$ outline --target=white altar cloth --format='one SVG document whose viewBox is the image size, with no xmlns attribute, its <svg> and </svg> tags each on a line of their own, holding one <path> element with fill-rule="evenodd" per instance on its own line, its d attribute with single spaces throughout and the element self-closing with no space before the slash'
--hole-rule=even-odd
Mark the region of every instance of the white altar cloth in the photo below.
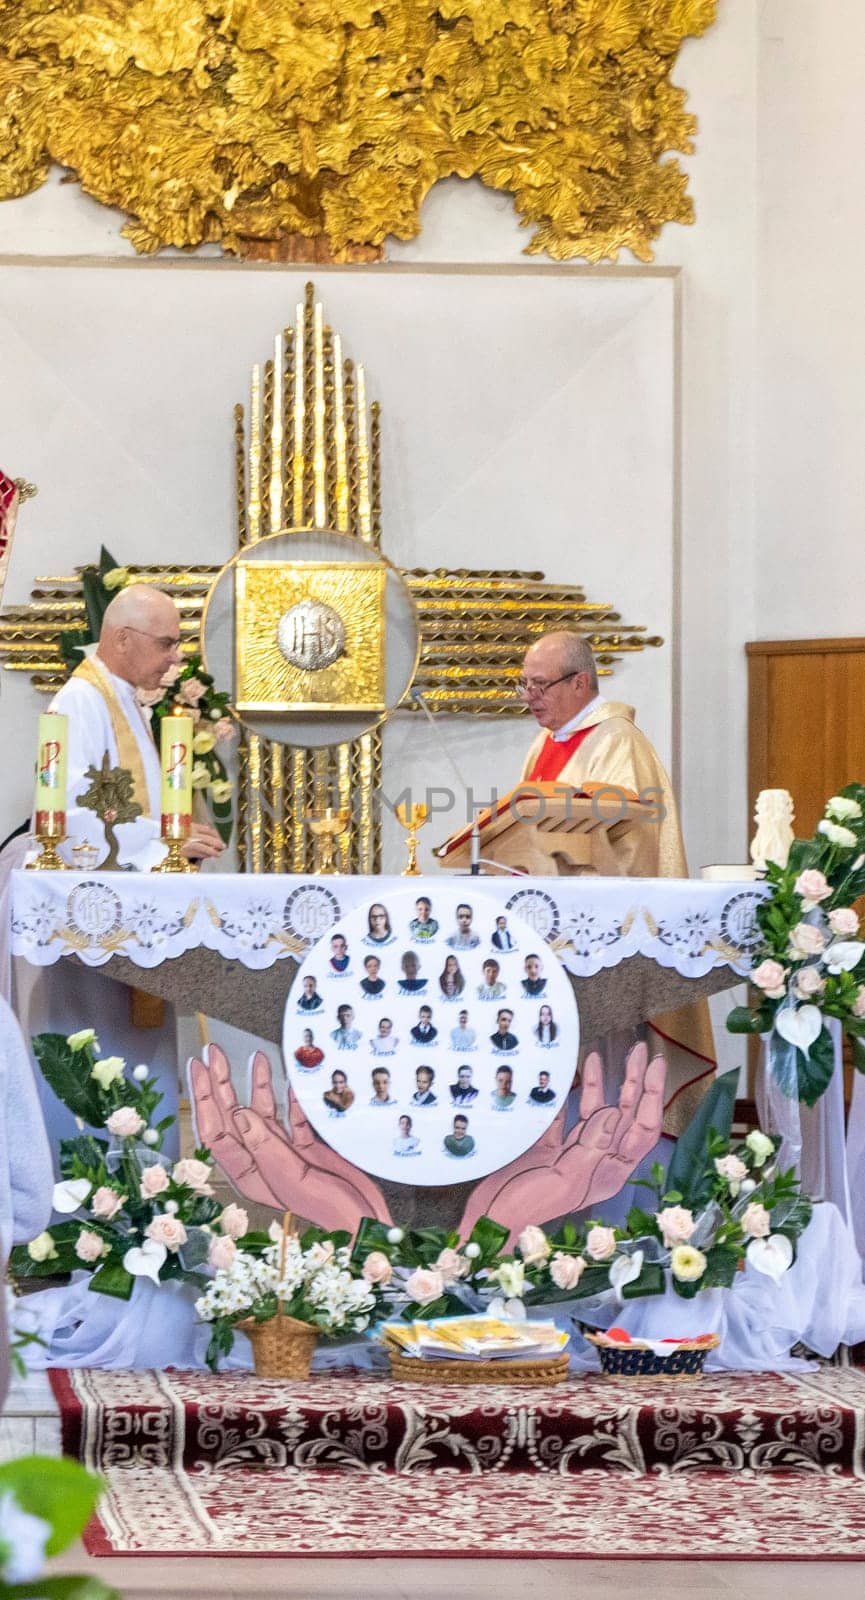
<svg viewBox="0 0 865 1600">
<path fill-rule="evenodd" d="M 318 878 L 301 876 L 218 874 L 145 876 L 131 873 L 17 872 L 12 875 L 11 953 L 33 965 L 48 966 L 73 953 L 87 966 L 98 967 L 118 954 L 147 969 L 199 947 L 209 949 L 252 970 L 263 970 L 288 957 L 300 958 L 341 917 L 372 896 L 383 900 L 410 887 L 432 899 L 449 877 L 353 876 Z M 530 922 L 536 938 L 547 941 L 573 976 L 590 977 L 639 953 L 687 978 L 697 978 L 725 965 L 743 976 L 751 967 L 749 952 L 759 937 L 753 913 L 766 892 L 760 884 L 693 880 L 606 878 L 588 876 L 538 879 L 486 876 L 459 879 L 468 901 L 474 888 L 499 901 L 503 915 Z"/>
</svg>

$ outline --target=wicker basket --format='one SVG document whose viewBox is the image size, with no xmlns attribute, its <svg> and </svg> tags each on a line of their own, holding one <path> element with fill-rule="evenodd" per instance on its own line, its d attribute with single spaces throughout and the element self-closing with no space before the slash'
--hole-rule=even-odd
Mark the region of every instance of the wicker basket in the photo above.
<svg viewBox="0 0 865 1600">
<path fill-rule="evenodd" d="M 673 1379 L 683 1381 L 694 1380 L 702 1374 L 706 1356 L 711 1349 L 717 1348 L 720 1341 L 716 1334 L 708 1341 L 695 1342 L 683 1341 L 672 1348 L 669 1355 L 659 1356 L 651 1348 L 622 1344 L 610 1344 L 584 1326 L 581 1330 L 586 1340 L 597 1348 L 600 1359 L 602 1372 L 605 1376 L 644 1379 Z"/>
<path fill-rule="evenodd" d="M 249 1317 L 235 1325 L 251 1340 L 256 1374 L 264 1378 L 304 1378 L 309 1376 L 311 1363 L 317 1340 L 318 1329 L 285 1314 L 279 1314 L 261 1323 Z"/>
<path fill-rule="evenodd" d="M 565 1382 L 569 1371 L 569 1354 L 565 1352 L 551 1357 L 478 1361 L 451 1359 L 425 1359 L 418 1357 L 406 1357 L 393 1346 L 387 1345 L 392 1375 L 398 1381 L 465 1386 L 472 1385 L 544 1386 Z"/>
</svg>

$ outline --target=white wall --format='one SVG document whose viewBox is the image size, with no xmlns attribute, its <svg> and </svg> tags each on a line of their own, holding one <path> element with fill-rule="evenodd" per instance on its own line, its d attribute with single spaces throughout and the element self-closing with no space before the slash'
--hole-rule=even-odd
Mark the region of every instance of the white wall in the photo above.
<svg viewBox="0 0 865 1600">
<path fill-rule="evenodd" d="M 718 24 L 705 38 L 685 45 L 674 78 L 688 89 L 700 120 L 697 155 L 687 161 L 699 217 L 695 228 L 667 227 L 659 244 L 658 263 L 682 269 L 683 363 L 682 373 L 681 582 L 672 648 L 679 651 L 681 668 L 680 724 L 684 818 L 692 863 L 742 858 L 744 829 L 745 685 L 742 643 L 756 631 L 752 581 L 757 244 L 756 125 L 757 22 L 752 0 L 721 0 Z M 521 262 L 524 239 L 507 199 L 455 180 L 434 192 L 426 206 L 420 239 L 391 249 L 393 261 Z M 82 197 L 72 185 L 59 186 L 56 179 L 35 195 L 0 206 L 0 255 L 131 256 L 130 247 L 118 236 L 122 219 Z M 12 591 L 20 595 L 41 563 L 25 550 L 23 536 L 13 559 Z M 90 528 L 70 528 L 67 566 L 91 556 L 94 542 Z M 557 572 L 562 554 L 552 543 L 536 559 L 549 573 Z M 0 352 L 4 384 L 14 381 L 18 360 L 10 372 L 7 352 Z M 9 463 L 0 449 L 5 468 L 27 473 L 27 461 Z M 137 374 L 131 371 L 129 394 L 137 396 Z M 0 312 L 4 277 L 0 267 Z M 62 411 L 51 423 L 62 427 Z"/>
</svg>

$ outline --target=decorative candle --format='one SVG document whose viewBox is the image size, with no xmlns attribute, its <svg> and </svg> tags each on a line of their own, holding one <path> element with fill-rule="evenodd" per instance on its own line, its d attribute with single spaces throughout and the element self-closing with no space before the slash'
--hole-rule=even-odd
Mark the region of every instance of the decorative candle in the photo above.
<svg viewBox="0 0 865 1600">
<path fill-rule="evenodd" d="M 44 713 L 39 716 L 38 743 L 38 756 L 36 768 L 34 806 L 36 834 L 62 838 L 65 832 L 65 815 L 67 803 L 67 776 L 68 720 L 66 714 Z"/>
<path fill-rule="evenodd" d="M 163 717 L 161 727 L 161 767 L 162 773 L 161 794 L 162 838 L 185 837 L 191 828 L 192 798 L 192 749 L 194 724 L 191 716 L 174 713 Z"/>
</svg>

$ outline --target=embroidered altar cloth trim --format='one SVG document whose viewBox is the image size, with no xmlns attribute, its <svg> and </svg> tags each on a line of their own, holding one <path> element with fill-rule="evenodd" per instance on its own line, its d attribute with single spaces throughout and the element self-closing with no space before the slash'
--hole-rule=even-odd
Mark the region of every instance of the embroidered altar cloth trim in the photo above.
<svg viewBox="0 0 865 1600">
<path fill-rule="evenodd" d="M 382 900 L 408 887 L 402 876 L 316 877 L 206 873 L 198 875 L 90 874 L 17 871 L 12 875 L 11 953 L 33 965 L 48 966 L 73 953 L 87 966 L 98 967 L 120 954 L 141 968 L 153 968 L 192 949 L 207 948 L 252 970 L 264 970 L 289 957 L 297 959 L 341 917 L 373 896 Z M 461 878 L 469 904 L 474 887 L 495 898 L 525 955 L 530 943 L 547 942 L 574 976 L 589 977 L 639 953 L 685 977 L 699 978 L 724 965 L 743 975 L 751 968 L 750 952 L 760 940 L 754 912 L 767 891 L 761 884 L 672 879 L 580 878 Z M 411 887 L 434 902 L 436 893 L 452 876 L 415 877 Z"/>
</svg>

